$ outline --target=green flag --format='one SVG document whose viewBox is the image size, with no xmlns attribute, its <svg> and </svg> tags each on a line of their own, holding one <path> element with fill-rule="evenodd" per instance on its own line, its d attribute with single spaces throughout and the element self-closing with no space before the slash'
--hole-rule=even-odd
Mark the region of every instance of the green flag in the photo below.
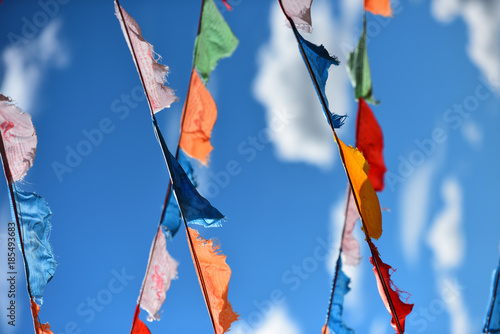
<svg viewBox="0 0 500 334">
<path fill-rule="evenodd" d="M 348 55 L 347 66 L 348 73 L 354 88 L 354 94 L 356 99 L 362 98 L 367 102 L 378 105 L 379 101 L 375 101 L 373 95 L 371 77 L 368 57 L 366 45 L 366 19 L 364 16 L 363 21 L 363 30 L 355 50 Z"/>
<path fill-rule="evenodd" d="M 220 59 L 231 55 L 238 45 L 238 41 L 218 10 L 213 0 L 204 0 L 199 36 L 196 37 L 194 52 L 194 65 L 199 72 L 204 82 L 208 80 L 210 73 L 215 67 Z"/>
</svg>

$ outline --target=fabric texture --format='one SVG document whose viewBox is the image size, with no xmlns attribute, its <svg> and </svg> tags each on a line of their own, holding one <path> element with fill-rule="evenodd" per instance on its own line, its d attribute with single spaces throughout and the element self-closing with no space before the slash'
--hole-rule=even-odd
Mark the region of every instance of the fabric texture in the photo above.
<svg viewBox="0 0 500 334">
<path fill-rule="evenodd" d="M 344 297 L 350 290 L 349 283 L 350 285 L 350 278 L 343 272 L 342 267 L 342 263 L 341 256 L 339 253 L 339 257 L 337 261 L 336 276 L 334 279 L 334 287 L 333 285 L 334 293 L 329 312 L 328 326 L 332 333 L 339 334 L 354 334 L 353 330 L 345 325 L 342 317 L 344 305 Z"/>
<path fill-rule="evenodd" d="M 354 266 L 359 264 L 361 259 L 360 250 L 360 246 L 358 241 L 353 234 L 356 222 L 360 218 L 353 195 L 351 190 L 349 188 L 349 193 L 347 199 L 347 205 L 344 231 L 342 241 L 342 253 L 345 259 L 345 264 L 348 265 Z"/>
<path fill-rule="evenodd" d="M 35 334 L 55 334 L 50 330 L 50 326 L 49 323 L 41 324 L 38 319 L 38 315 L 39 313 L 40 307 L 35 301 L 31 300 L 31 310 L 34 323 Z"/>
<path fill-rule="evenodd" d="M 293 21 L 296 27 L 307 33 L 312 33 L 311 10 L 312 0 L 281 0 L 286 13 Z M 287 20 L 287 25 L 290 26 L 289 22 Z"/>
</svg>

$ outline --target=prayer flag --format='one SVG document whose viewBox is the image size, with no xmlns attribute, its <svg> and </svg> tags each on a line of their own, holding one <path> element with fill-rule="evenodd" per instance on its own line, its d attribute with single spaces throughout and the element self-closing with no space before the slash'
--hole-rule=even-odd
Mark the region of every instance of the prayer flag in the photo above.
<svg viewBox="0 0 500 334">
<path fill-rule="evenodd" d="M 286 13 L 293 21 L 296 27 L 307 33 L 312 33 L 311 10 L 312 0 L 282 0 L 283 7 Z M 289 23 L 287 20 L 287 26 Z"/>
</svg>

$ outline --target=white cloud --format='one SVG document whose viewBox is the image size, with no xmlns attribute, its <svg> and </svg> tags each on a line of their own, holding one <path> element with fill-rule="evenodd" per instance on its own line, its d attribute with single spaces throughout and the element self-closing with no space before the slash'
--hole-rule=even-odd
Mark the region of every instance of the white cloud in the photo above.
<svg viewBox="0 0 500 334">
<path fill-rule="evenodd" d="M 435 255 L 435 266 L 439 269 L 452 269 L 456 268 L 462 263 L 465 252 L 465 238 L 462 226 L 462 207 L 463 199 L 461 186 L 457 180 L 453 178 L 449 178 L 442 183 L 441 192 L 444 202 L 444 208 L 438 213 L 433 222 L 427 238 L 428 243 Z"/>
<path fill-rule="evenodd" d="M 434 0 L 432 3 L 432 11 L 436 19 L 445 22 L 451 22 L 456 16 L 461 15 L 468 27 L 469 37 L 468 52 L 469 56 L 483 74 L 496 89 L 500 91 L 500 2 L 493 0 Z"/>
<path fill-rule="evenodd" d="M 234 334 L 298 334 L 301 332 L 296 324 L 289 316 L 286 310 L 282 307 L 275 307 L 271 312 L 267 314 L 263 322 L 254 329 L 248 329 L 248 327 L 245 327 L 239 323 L 236 323 L 235 328 L 230 330 Z"/>
<path fill-rule="evenodd" d="M 5 70 L 5 74 L 0 85 L 0 92 L 7 96 L 10 96 L 23 111 L 31 112 L 36 99 L 37 92 L 44 76 L 50 67 L 55 67 L 60 68 L 67 65 L 69 58 L 68 53 L 59 40 L 57 36 L 61 28 L 61 20 L 55 19 L 47 25 L 37 38 L 30 40 L 23 44 L 9 46 L 3 52 L 1 56 Z"/>
<path fill-rule="evenodd" d="M 270 41 L 260 48 L 258 61 L 259 69 L 254 84 L 254 96 L 266 107 L 266 116 L 269 127 L 277 133 L 272 140 L 276 147 L 278 156 L 285 161 L 304 162 L 324 168 L 330 167 L 334 160 L 334 143 L 331 131 L 325 118 L 313 86 L 298 49 L 297 43 L 292 32 L 284 23 L 284 17 L 277 3 L 272 6 L 270 16 L 271 34 Z M 337 23 L 331 13 L 331 8 L 328 3 L 323 1 L 314 4 L 313 8 L 314 18 L 314 31 L 312 35 L 306 35 L 307 39 L 318 44 L 324 44 L 330 53 L 340 55 L 339 42 L 352 41 L 349 28 Z M 351 105 L 347 99 L 350 86 L 345 69 L 342 63 L 339 67 L 333 66 L 330 70 L 326 90 L 331 110 L 339 114 L 347 114 Z M 281 119 L 284 112 L 289 116 L 282 130 L 278 131 L 272 120 Z"/>
<path fill-rule="evenodd" d="M 480 128 L 477 124 L 471 121 L 470 121 L 463 124 L 465 125 L 461 127 L 462 136 L 463 135 L 466 140 L 472 147 L 477 149 L 481 147 L 483 139 L 483 133 Z"/>
<path fill-rule="evenodd" d="M 414 264 L 418 258 L 422 236 L 426 223 L 428 214 L 432 180 L 436 167 L 436 163 L 432 161 L 415 170 L 417 171 L 405 182 L 402 192 L 400 207 L 401 235 L 402 248 L 406 259 L 409 263 Z"/>
<path fill-rule="evenodd" d="M 450 318 L 451 334 L 465 334 L 472 333 L 473 331 L 470 325 L 469 317 L 464 299 L 460 289 L 456 288 L 450 278 L 443 276 L 438 281 L 442 299 L 444 303 L 447 312 Z"/>
<path fill-rule="evenodd" d="M 389 327 L 387 319 L 383 318 L 376 318 L 371 322 L 369 333 L 372 334 L 386 334 L 389 329 Z"/>
</svg>

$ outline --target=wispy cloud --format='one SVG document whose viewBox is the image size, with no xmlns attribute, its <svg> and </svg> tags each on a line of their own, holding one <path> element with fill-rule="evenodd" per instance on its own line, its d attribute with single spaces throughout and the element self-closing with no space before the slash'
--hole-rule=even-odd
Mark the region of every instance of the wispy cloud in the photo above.
<svg viewBox="0 0 500 334">
<path fill-rule="evenodd" d="M 254 96 L 266 107 L 266 116 L 269 126 L 273 129 L 272 119 L 280 118 L 280 114 L 287 113 L 290 119 L 285 128 L 272 138 L 279 158 L 286 161 L 305 162 L 324 168 L 331 167 L 335 158 L 332 135 L 324 116 L 318 99 L 305 66 L 298 50 L 297 44 L 291 30 L 285 26 L 285 19 L 277 3 L 273 4 L 271 9 L 270 20 L 271 34 L 269 42 L 261 47 L 258 60 L 259 69 L 254 84 Z M 327 2 L 321 1 L 313 4 L 313 34 L 306 38 L 318 44 L 324 44 L 331 54 L 340 53 L 340 42 L 352 41 L 350 30 L 337 22 L 333 16 L 331 8 Z M 330 69 L 326 90 L 332 110 L 340 114 L 347 114 L 351 105 L 347 98 L 350 85 L 343 65 Z M 349 13 L 356 10 L 346 6 Z"/>
<path fill-rule="evenodd" d="M 480 128 L 478 124 L 472 121 L 468 121 L 461 127 L 461 131 L 463 136 L 468 143 L 474 148 L 477 149 L 481 148 L 483 139 L 483 133 Z"/>
<path fill-rule="evenodd" d="M 466 334 L 474 332 L 471 327 L 469 317 L 464 299 L 461 291 L 456 289 L 453 290 L 453 293 L 450 298 L 450 286 L 453 286 L 453 281 L 448 277 L 444 276 L 439 279 L 438 283 L 440 288 L 441 293 L 441 297 L 445 302 L 444 304 L 447 312 L 450 318 L 450 325 L 451 329 L 450 333 L 455 334 Z"/>
<path fill-rule="evenodd" d="M 37 97 L 37 93 L 44 76 L 51 67 L 61 68 L 68 64 L 69 58 L 67 50 L 59 40 L 58 35 L 62 25 L 60 19 L 55 19 L 47 25 L 37 38 L 28 41 L 24 44 L 12 45 L 8 47 L 2 52 L 1 57 L 5 69 L 5 73 L 0 85 L 0 90 L 4 95 L 9 96 L 25 111 L 32 112 Z"/>
<path fill-rule="evenodd" d="M 465 238 L 462 226 L 462 205 L 463 199 L 461 186 L 455 178 L 449 178 L 444 181 L 441 187 L 441 194 L 444 201 L 444 206 L 434 219 L 432 226 L 428 234 L 427 241 L 435 255 L 435 266 L 439 269 L 452 269 L 456 268 L 462 263 L 465 252 Z"/>
<path fill-rule="evenodd" d="M 401 240 L 403 252 L 407 261 L 411 264 L 415 264 L 418 258 L 421 242 L 427 219 L 429 207 L 429 203 L 431 191 L 432 180 L 437 164 L 433 161 L 429 161 L 423 166 L 417 169 L 407 182 L 405 182 L 402 192 L 400 207 L 401 235 Z"/>
<path fill-rule="evenodd" d="M 251 330 L 246 329 L 241 326 L 237 323 L 234 329 L 230 329 L 233 334 L 297 334 L 301 333 L 297 325 L 289 316 L 285 308 L 280 306 L 275 308 L 269 313 L 266 316 L 263 322 L 255 328 Z"/>
<path fill-rule="evenodd" d="M 468 27 L 469 37 L 469 43 L 467 48 L 469 56 L 482 73 L 499 92 L 500 89 L 500 2 L 489 0 L 434 0 L 432 3 L 432 11 L 436 19 L 445 22 L 449 22 L 459 15 L 462 16 Z"/>
</svg>

